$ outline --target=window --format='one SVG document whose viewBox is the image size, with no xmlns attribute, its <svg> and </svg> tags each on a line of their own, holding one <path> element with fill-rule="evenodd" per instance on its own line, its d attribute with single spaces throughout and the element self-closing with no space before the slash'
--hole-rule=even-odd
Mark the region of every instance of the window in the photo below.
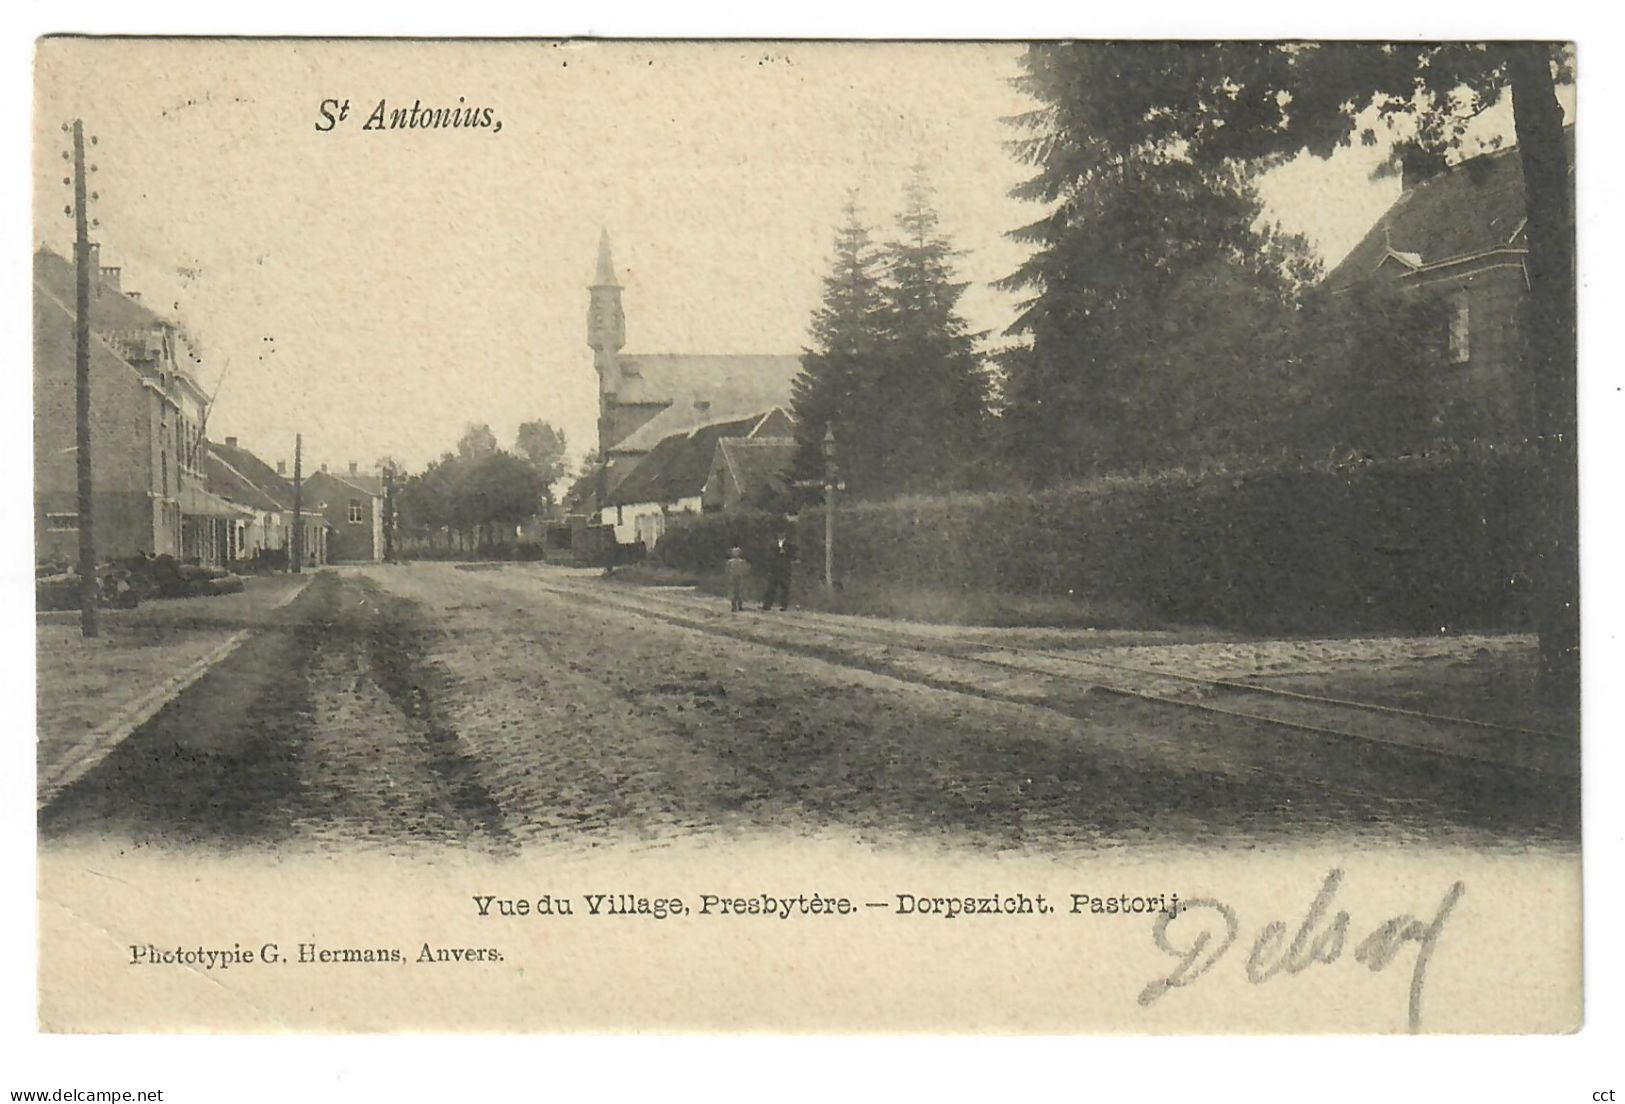
<svg viewBox="0 0 1625 1104">
<path fill-rule="evenodd" d="M 78 527 L 77 513 L 46 513 L 47 530 L 54 532 L 76 531 Z"/>
<path fill-rule="evenodd" d="M 1453 364 L 1466 364 L 1470 357 L 1470 310 L 1468 294 L 1465 289 L 1457 289 L 1447 301 L 1448 321 L 1448 340 L 1449 362 Z"/>
<path fill-rule="evenodd" d="M 364 514 L 364 504 L 359 500 L 351 500 L 348 509 L 348 521 L 352 524 L 361 524 L 365 521 Z"/>
</svg>

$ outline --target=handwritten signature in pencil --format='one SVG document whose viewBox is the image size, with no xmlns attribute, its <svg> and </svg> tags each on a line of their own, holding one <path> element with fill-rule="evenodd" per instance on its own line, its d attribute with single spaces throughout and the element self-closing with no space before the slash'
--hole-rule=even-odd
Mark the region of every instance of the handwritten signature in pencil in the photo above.
<svg viewBox="0 0 1625 1104">
<path fill-rule="evenodd" d="M 1289 943 L 1287 922 L 1271 921 L 1257 934 L 1245 963 L 1246 978 L 1253 984 L 1263 984 L 1284 972 L 1292 976 L 1318 965 L 1329 965 L 1342 959 L 1350 939 L 1351 916 L 1347 910 L 1330 911 L 1345 874 L 1340 868 L 1329 872 Z M 1158 948 L 1179 960 L 1170 972 L 1146 985 L 1137 998 L 1141 1006 L 1150 1006 L 1172 990 L 1190 986 L 1214 968 L 1239 938 L 1240 924 L 1235 909 L 1213 898 L 1186 898 L 1177 912 L 1159 912 L 1152 934 Z M 1409 992 L 1408 1022 L 1411 1033 L 1421 1029 L 1422 998 L 1428 967 L 1452 910 L 1465 892 L 1465 884 L 1458 880 L 1448 889 L 1429 921 L 1405 913 L 1386 920 L 1361 939 L 1352 952 L 1354 961 L 1375 973 L 1383 972 L 1411 943 L 1416 945 Z"/>
</svg>

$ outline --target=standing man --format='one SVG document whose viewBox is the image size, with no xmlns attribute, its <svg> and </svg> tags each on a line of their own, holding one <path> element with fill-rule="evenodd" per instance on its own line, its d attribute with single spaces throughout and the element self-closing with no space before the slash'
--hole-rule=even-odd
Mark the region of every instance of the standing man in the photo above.
<svg viewBox="0 0 1625 1104">
<path fill-rule="evenodd" d="M 731 612 L 740 612 L 743 608 L 746 582 L 749 574 L 749 563 L 743 557 L 741 547 L 733 547 L 725 564 L 725 574 L 730 600 Z"/>
<path fill-rule="evenodd" d="M 771 609 L 776 596 L 780 611 L 787 609 L 788 605 L 791 577 L 797 551 L 788 532 L 781 531 L 769 553 L 766 569 L 768 582 L 762 606 L 764 610 Z"/>
</svg>

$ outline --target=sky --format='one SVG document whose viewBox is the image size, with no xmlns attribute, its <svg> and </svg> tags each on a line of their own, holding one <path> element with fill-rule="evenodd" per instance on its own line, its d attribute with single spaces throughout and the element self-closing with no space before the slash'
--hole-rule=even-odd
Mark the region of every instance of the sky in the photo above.
<svg viewBox="0 0 1625 1104">
<path fill-rule="evenodd" d="M 387 454 L 415 468 L 454 446 L 466 423 L 487 422 L 508 446 L 520 421 L 542 418 L 564 430 L 575 459 L 594 445 L 597 398 L 584 323 L 600 228 L 609 230 L 624 291 L 628 353 L 799 353 L 848 189 L 857 188 L 865 218 L 887 230 L 912 165 L 923 163 L 968 287 L 961 306 L 973 328 L 999 334 L 1015 317 L 1016 297 L 991 286 L 1023 257 L 1006 232 L 1035 218 L 1036 209 L 1007 195 L 1029 171 L 1009 156 L 1007 117 L 1033 106 L 1013 87 L 1021 47 L 1009 44 L 710 44 L 47 40 L 39 45 L 35 129 L 36 240 L 70 255 L 60 122 L 79 116 L 93 135 L 103 264 L 122 266 L 124 286 L 181 323 L 201 348 L 201 383 L 219 395 L 208 427 L 271 460 L 291 458 L 295 432 L 303 434 L 307 463 L 370 465 Z M 1304 157 L 1261 181 L 1267 216 L 1307 236 L 1329 263 L 1340 258 L 1398 194 L 1397 181 L 1370 178 L 1385 151 L 1354 149 L 1326 162 Z M 491 108 L 493 127 L 365 131 L 362 124 L 378 105 Z M 323 131 L 322 102 L 350 102 L 349 118 Z"/>
</svg>

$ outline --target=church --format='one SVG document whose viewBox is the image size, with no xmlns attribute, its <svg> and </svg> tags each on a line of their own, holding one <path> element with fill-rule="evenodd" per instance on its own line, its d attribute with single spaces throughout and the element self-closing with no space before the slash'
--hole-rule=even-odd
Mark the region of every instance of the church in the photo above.
<svg viewBox="0 0 1625 1104">
<path fill-rule="evenodd" d="M 800 354 L 638 354 L 621 352 L 627 335 L 621 291 L 606 230 L 601 233 L 596 270 L 590 289 L 588 336 L 599 384 L 598 442 L 605 467 L 598 480 L 582 480 L 575 494 L 587 512 L 615 513 L 609 506 L 614 491 L 663 440 L 712 425 L 789 409 L 793 380 L 802 368 Z"/>
</svg>

